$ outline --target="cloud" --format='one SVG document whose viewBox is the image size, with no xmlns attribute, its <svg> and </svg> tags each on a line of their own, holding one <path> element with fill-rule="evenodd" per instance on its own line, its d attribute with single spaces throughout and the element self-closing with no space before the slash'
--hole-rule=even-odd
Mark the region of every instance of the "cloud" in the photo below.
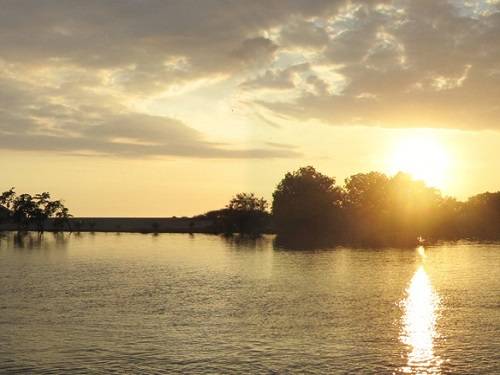
<svg viewBox="0 0 500 375">
<path fill-rule="evenodd" d="M 353 5 L 328 26 L 331 30 L 330 39 L 323 47 L 324 51 L 316 60 L 317 64 L 330 65 L 344 78 L 342 88 L 336 91 L 318 90 L 314 93 L 304 91 L 291 100 L 259 100 L 259 104 L 277 114 L 304 121 L 314 119 L 333 125 L 372 125 L 390 127 L 436 127 L 470 129 L 500 129 L 500 106 L 496 103 L 500 95 L 500 45 L 493 41 L 500 33 L 500 10 L 491 4 L 488 12 L 483 11 L 479 13 L 458 2 L 414 1 L 405 1 L 396 3 L 375 6 Z"/>
<path fill-rule="evenodd" d="M 285 69 L 267 70 L 263 73 L 242 83 L 240 86 L 245 89 L 259 90 L 259 89 L 282 90 L 286 90 L 296 88 L 294 81 L 298 74 L 308 71 L 310 67 L 308 63 L 293 65 Z"/>
<path fill-rule="evenodd" d="M 241 46 L 234 51 L 232 55 L 238 60 L 242 62 L 245 65 L 249 65 L 269 62 L 278 48 L 278 46 L 269 39 L 262 37 L 257 37 L 255 38 L 245 39 L 241 44 Z"/>
<path fill-rule="evenodd" d="M 138 98 L 144 99 L 162 92 L 171 87 L 181 87 L 200 80 L 227 79 L 247 74 L 252 75 L 273 63 L 279 48 L 267 31 L 278 26 L 292 16 L 307 18 L 316 14 L 329 14 L 337 8 L 336 3 L 320 1 L 313 5 L 308 0 L 293 0 L 288 3 L 276 0 L 243 3 L 214 1 L 113 0 L 61 1 L 2 0 L 0 16 L 0 111 L 0 147 L 10 149 L 92 152 L 117 155 L 177 155 L 199 157 L 295 157 L 299 152 L 270 147 L 243 150 L 238 144 L 217 144 L 206 141 L 207 137 L 189 127 L 185 122 L 168 117 L 162 118 L 138 111 L 133 102 Z"/>
<path fill-rule="evenodd" d="M 105 155 L 135 157 L 160 156 L 176 156 L 206 158 L 285 158 L 301 156 L 299 152 L 272 145 L 264 148 L 236 149 L 227 145 L 215 144 L 205 141 L 200 133 L 173 119 L 133 114 L 124 115 L 122 114 L 108 122 L 86 128 L 84 132 L 71 135 L 45 132 L 0 132 L 0 147 L 4 149 L 16 150 L 61 152 L 78 154 Z M 15 121 L 14 126 L 19 124 Z"/>
<path fill-rule="evenodd" d="M 336 126 L 357 125 L 395 127 L 425 126 L 470 129 L 500 129 L 500 43 L 500 3 L 422 0 L 374 1 L 273 0 L 244 2 L 212 0 L 201 1 L 125 0 L 56 1 L 4 0 L 0 17 L 0 147 L 11 149 L 71 151 L 128 156 L 173 155 L 196 157 L 293 157 L 299 155 L 295 149 L 272 146 L 244 150 L 239 145 L 207 140 L 211 137 L 189 127 L 190 120 L 175 115 L 156 116 L 137 106 L 137 101 L 146 101 L 175 87 L 180 95 L 198 82 L 224 82 L 224 94 L 232 101 L 241 94 L 249 109 L 257 108 L 248 120 L 267 114 L 263 121 L 273 125 L 279 117 L 280 129 L 287 124 L 283 119 L 306 121 L 313 119 Z M 209 102 L 219 94 L 212 91 L 201 100 Z M 214 126 L 230 129 L 232 120 L 228 117 L 227 123 Z"/>
<path fill-rule="evenodd" d="M 231 145 L 210 142 L 205 139 L 204 135 L 176 119 L 132 112 L 110 98 L 96 97 L 88 98 L 82 93 L 76 96 L 81 102 L 60 98 L 60 89 L 47 89 L 4 78 L 0 80 L 0 148 L 14 150 L 62 152 L 66 153 L 136 157 L 159 156 L 176 156 L 206 158 L 284 158 L 301 156 L 298 151 L 270 145 L 264 148 L 243 148 Z"/>
<path fill-rule="evenodd" d="M 211 74 L 229 74 L 237 72 L 246 67 L 254 67 L 252 63 L 266 63 L 277 47 L 273 42 L 264 36 L 266 30 L 282 24 L 292 15 L 307 17 L 317 14 L 329 13 L 335 6 L 335 2 L 296 0 L 285 2 L 278 0 L 247 2 L 196 1 L 192 0 L 180 1 L 147 0 L 109 1 L 89 0 L 84 2 L 69 0 L 64 2 L 49 0 L 43 2 L 22 0 L 3 2 L 0 17 L 0 47 L 4 60 L 36 64 L 42 64 L 58 62 L 96 69 L 126 70 L 131 80 L 136 72 L 139 79 L 150 78 L 152 85 L 156 80 L 168 83 L 177 79 L 190 79 Z M 168 63 L 176 60 L 184 62 L 179 65 Z M 235 59 L 239 60 L 240 64 L 235 64 Z"/>
<path fill-rule="evenodd" d="M 308 21 L 303 19 L 296 19 L 284 26 L 280 33 L 280 42 L 284 47 L 310 49 L 321 49 L 328 43 L 329 39 L 328 33 L 323 26 L 312 21 Z"/>
</svg>

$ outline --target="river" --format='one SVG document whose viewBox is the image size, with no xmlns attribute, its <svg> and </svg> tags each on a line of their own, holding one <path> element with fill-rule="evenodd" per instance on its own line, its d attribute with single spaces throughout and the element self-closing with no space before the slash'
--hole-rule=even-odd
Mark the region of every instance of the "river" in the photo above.
<svg viewBox="0 0 500 375">
<path fill-rule="evenodd" d="M 0 372 L 41 374 L 80 373 L 169 373 L 325 373 L 500 374 L 500 244 L 463 243 L 405 249 L 368 249 L 340 247 L 311 250 L 289 250 L 276 245 L 272 236 L 251 240 L 204 235 L 171 234 L 151 235 L 132 234 L 30 235 L 19 237 L 11 233 L 0 235 Z"/>
</svg>

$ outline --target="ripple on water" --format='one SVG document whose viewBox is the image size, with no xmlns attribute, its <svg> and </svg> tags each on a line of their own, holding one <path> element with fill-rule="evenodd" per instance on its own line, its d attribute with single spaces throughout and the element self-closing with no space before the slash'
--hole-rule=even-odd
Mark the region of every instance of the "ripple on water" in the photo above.
<svg viewBox="0 0 500 375">
<path fill-rule="evenodd" d="M 53 240 L 48 235 L 33 249 L 17 249 L 3 236 L 0 249 L 0 373 L 58 373 L 303 373 L 500 373 L 500 317 L 499 290 L 500 246 L 464 244 L 420 250 L 397 249 L 371 250 L 340 248 L 310 252 L 274 250 L 272 238 L 261 239 L 258 248 L 247 242 L 231 243 L 213 236 L 160 235 L 156 237 L 128 234 L 117 236 L 99 234 Z"/>
</svg>

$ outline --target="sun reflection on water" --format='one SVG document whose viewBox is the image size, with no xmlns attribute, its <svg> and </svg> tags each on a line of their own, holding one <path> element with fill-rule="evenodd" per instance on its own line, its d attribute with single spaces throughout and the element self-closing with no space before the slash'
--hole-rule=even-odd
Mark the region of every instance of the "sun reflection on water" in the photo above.
<svg viewBox="0 0 500 375">
<path fill-rule="evenodd" d="M 439 374 L 441 361 L 434 353 L 434 341 L 437 336 L 436 328 L 436 324 L 440 302 L 439 297 L 433 289 L 429 278 L 422 264 L 415 273 L 406 292 L 406 298 L 401 302 L 404 309 L 402 329 L 400 338 L 401 342 L 408 347 L 407 365 L 401 369 L 403 373 L 422 374 Z M 418 248 L 418 252 L 423 258 L 423 249 Z"/>
</svg>

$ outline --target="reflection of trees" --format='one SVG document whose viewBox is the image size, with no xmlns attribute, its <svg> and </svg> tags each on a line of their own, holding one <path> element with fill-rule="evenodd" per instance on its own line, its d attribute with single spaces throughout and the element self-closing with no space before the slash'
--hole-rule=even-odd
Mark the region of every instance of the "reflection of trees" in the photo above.
<svg viewBox="0 0 500 375">
<path fill-rule="evenodd" d="M 6 244 L 8 248 L 32 250 L 39 249 L 59 249 L 66 248 L 69 240 L 70 234 L 60 232 L 47 234 L 47 233 L 44 234 L 36 232 L 11 232 L 0 237 L 0 242 Z"/>
<path fill-rule="evenodd" d="M 249 235 L 237 234 L 235 235 L 222 235 L 221 237 L 231 248 L 238 249 L 249 249 L 258 250 L 263 249 L 269 244 L 270 240 L 269 236 L 253 235 Z"/>
<path fill-rule="evenodd" d="M 273 246 L 274 250 L 301 250 L 299 251 L 317 250 L 326 248 L 330 248 L 339 242 L 337 240 L 333 240 L 329 237 L 313 236 L 303 235 L 297 236 L 285 235 L 279 235 L 275 236 L 273 242 Z"/>
</svg>

